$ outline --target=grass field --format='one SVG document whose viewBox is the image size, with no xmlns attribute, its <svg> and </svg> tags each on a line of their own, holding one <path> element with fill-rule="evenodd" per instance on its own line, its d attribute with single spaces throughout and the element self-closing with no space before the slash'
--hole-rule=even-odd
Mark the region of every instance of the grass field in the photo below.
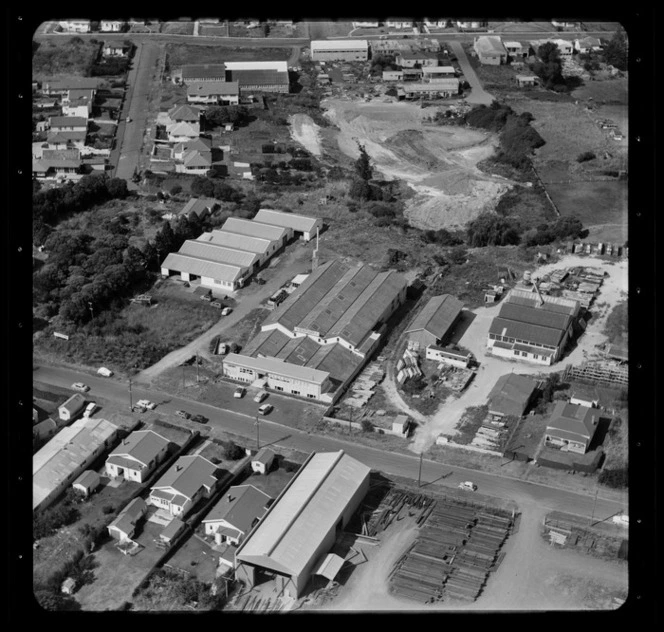
<svg viewBox="0 0 664 632">
<path fill-rule="evenodd" d="M 171 568 L 179 570 L 188 576 L 194 577 L 200 581 L 208 584 L 213 582 L 215 578 L 215 573 L 218 565 L 217 556 L 207 543 L 203 542 L 193 534 L 185 542 L 168 561 L 166 565 Z"/>
<path fill-rule="evenodd" d="M 573 98 L 577 99 L 586 100 L 590 98 L 597 102 L 601 102 L 612 103 L 617 102 L 624 105 L 628 104 L 628 79 L 625 77 L 602 81 L 590 81 L 572 92 Z"/>
<path fill-rule="evenodd" d="M 588 240 L 592 242 L 599 241 L 621 244 L 628 239 L 627 212 L 627 183 L 623 181 L 601 181 L 597 182 L 578 182 L 571 184 L 550 184 L 546 186 L 548 191 L 562 215 L 576 215 L 590 232 Z"/>
<path fill-rule="evenodd" d="M 51 79 L 60 74 L 87 76 L 88 71 L 97 56 L 100 46 L 99 42 L 94 43 L 90 40 L 85 40 L 72 38 L 64 42 L 55 43 L 51 41 L 42 42 L 32 58 L 32 79 L 40 81 Z"/>
<path fill-rule="evenodd" d="M 199 24 L 199 36 L 215 36 L 224 37 L 229 35 L 229 28 L 225 25 L 213 25 Z"/>
<path fill-rule="evenodd" d="M 194 22 L 164 22 L 161 27 L 161 33 L 166 34 L 170 34 L 193 35 L 194 31 Z"/>
<path fill-rule="evenodd" d="M 323 39 L 330 37 L 346 36 L 352 29 L 352 22 L 335 21 L 317 22 L 318 21 L 308 23 L 309 33 L 310 39 Z"/>
<path fill-rule="evenodd" d="M 267 48 L 221 48 L 214 46 L 209 46 L 178 44 L 167 44 L 165 48 L 168 55 L 169 66 L 172 70 L 188 64 L 199 64 L 222 63 L 226 61 L 237 61 L 288 60 L 291 53 L 290 48 L 271 47 Z"/>
</svg>

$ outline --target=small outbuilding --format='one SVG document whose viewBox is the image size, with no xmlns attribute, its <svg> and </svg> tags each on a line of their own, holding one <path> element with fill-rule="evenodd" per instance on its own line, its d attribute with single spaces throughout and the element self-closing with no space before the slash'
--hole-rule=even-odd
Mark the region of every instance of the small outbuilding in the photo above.
<svg viewBox="0 0 664 632">
<path fill-rule="evenodd" d="M 131 539 L 135 532 L 138 523 L 145 515 L 147 511 L 147 504 L 142 498 L 138 497 L 129 503 L 111 523 L 108 527 L 109 534 L 114 538 L 122 542 Z"/>
<path fill-rule="evenodd" d="M 76 579 L 69 577 L 64 580 L 61 586 L 61 591 L 62 593 L 70 595 L 74 593 L 76 588 Z"/>
<path fill-rule="evenodd" d="M 518 87 L 522 88 L 523 87 L 533 87 L 539 84 L 539 78 L 535 75 L 516 75 L 515 79 Z"/>
<path fill-rule="evenodd" d="M 181 533 L 185 527 L 185 523 L 178 518 L 173 518 L 167 526 L 162 531 L 159 536 L 160 542 L 167 546 L 171 546 L 175 540 Z"/>
<path fill-rule="evenodd" d="M 76 393 L 66 400 L 62 405 L 58 407 L 59 418 L 64 421 L 71 421 L 79 415 L 86 405 L 86 401 L 82 394 Z"/>
<path fill-rule="evenodd" d="M 497 381 L 489 394 L 488 403 L 488 410 L 489 414 L 495 417 L 513 416 L 522 417 L 531 403 L 537 387 L 537 383 L 529 377 L 512 373 L 501 376 Z"/>
<path fill-rule="evenodd" d="M 275 458 L 275 453 L 268 448 L 262 448 L 254 457 L 251 462 L 252 471 L 262 474 L 267 474 L 270 470 Z"/>
<path fill-rule="evenodd" d="M 89 496 L 97 490 L 101 482 L 99 474 L 92 470 L 85 470 L 74 482 L 72 485 L 73 488 L 83 493 L 84 496 Z"/>
</svg>

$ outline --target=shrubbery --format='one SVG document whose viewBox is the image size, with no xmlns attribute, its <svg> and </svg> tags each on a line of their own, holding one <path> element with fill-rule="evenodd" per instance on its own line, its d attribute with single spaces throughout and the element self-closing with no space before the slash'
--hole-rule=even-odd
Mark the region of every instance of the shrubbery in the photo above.
<svg viewBox="0 0 664 632">
<path fill-rule="evenodd" d="M 516 245 L 520 240 L 520 226 L 518 222 L 514 220 L 489 213 L 484 213 L 468 224 L 467 228 L 468 244 L 473 247 Z"/>
<path fill-rule="evenodd" d="M 621 489 L 628 487 L 628 471 L 626 467 L 621 467 L 614 469 L 603 469 L 598 476 L 598 482 L 612 488 Z"/>
<path fill-rule="evenodd" d="M 582 153 L 578 155 L 576 160 L 580 163 L 592 160 L 596 158 L 596 157 L 595 153 L 591 151 L 587 151 Z"/>
<path fill-rule="evenodd" d="M 71 524 L 77 521 L 80 515 L 72 500 L 65 499 L 54 506 L 37 513 L 33 516 L 33 539 L 37 540 L 52 534 L 60 528 Z"/>
</svg>

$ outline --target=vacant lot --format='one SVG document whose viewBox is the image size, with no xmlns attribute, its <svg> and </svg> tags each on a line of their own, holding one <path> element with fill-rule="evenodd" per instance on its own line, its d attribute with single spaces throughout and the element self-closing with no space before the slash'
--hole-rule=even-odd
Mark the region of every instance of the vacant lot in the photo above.
<svg viewBox="0 0 664 632">
<path fill-rule="evenodd" d="M 72 38 L 64 42 L 59 40 L 55 43 L 51 41 L 42 42 L 32 58 L 32 79 L 40 81 L 57 78 L 64 73 L 69 76 L 75 75 L 87 76 L 101 46 L 99 42 L 94 43 L 90 40 L 85 41 L 81 38 Z"/>
<path fill-rule="evenodd" d="M 597 103 L 618 103 L 626 106 L 628 102 L 628 79 L 625 77 L 601 81 L 590 81 L 573 91 L 572 96 L 576 99 L 585 100 L 592 99 Z"/>
<path fill-rule="evenodd" d="M 309 37 L 312 39 L 324 39 L 330 37 L 347 36 L 352 29 L 352 22 L 334 21 L 319 22 L 308 22 Z"/>
<path fill-rule="evenodd" d="M 184 44 L 167 44 L 165 48 L 167 53 L 169 66 L 171 70 L 179 68 L 183 65 L 192 64 L 199 64 L 222 63 L 226 61 L 239 61 L 288 60 L 291 52 L 290 48 L 281 48 L 277 47 L 269 48 L 221 48 L 214 46 L 207 46 Z"/>
<path fill-rule="evenodd" d="M 186 541 L 167 562 L 166 566 L 178 570 L 188 577 L 194 577 L 200 581 L 208 584 L 213 582 L 218 565 L 218 554 L 205 542 L 195 535 L 191 535 Z"/>
<path fill-rule="evenodd" d="M 599 181 L 597 182 L 576 182 L 572 184 L 548 184 L 547 189 L 562 215 L 576 215 L 590 232 L 588 240 L 592 242 L 607 242 L 621 244 L 628 240 L 627 211 L 627 181 Z"/>
<path fill-rule="evenodd" d="M 194 22 L 164 22 L 161 27 L 161 33 L 168 34 L 193 35 L 194 29 Z"/>
<path fill-rule="evenodd" d="M 199 36 L 229 36 L 229 29 L 227 25 L 217 25 L 199 24 Z"/>
</svg>

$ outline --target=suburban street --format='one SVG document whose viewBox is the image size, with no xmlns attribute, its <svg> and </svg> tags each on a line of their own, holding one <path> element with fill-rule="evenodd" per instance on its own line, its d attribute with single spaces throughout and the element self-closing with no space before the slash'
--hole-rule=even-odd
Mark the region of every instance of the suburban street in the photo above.
<svg viewBox="0 0 664 632">
<path fill-rule="evenodd" d="M 471 93 L 466 99 L 468 103 L 490 105 L 495 97 L 484 90 L 480 81 L 470 63 L 459 40 L 450 42 L 450 47 L 455 55 L 460 66 L 464 77 L 471 87 Z"/>
<path fill-rule="evenodd" d="M 513 501 L 519 506 L 529 506 L 535 503 L 541 509 L 562 511 L 589 517 L 594 514 L 596 520 L 604 520 L 626 509 L 625 504 L 614 500 L 577 494 L 561 489 L 459 467 L 454 467 L 423 459 L 422 466 L 422 485 L 437 485 L 455 487 L 461 482 L 470 478 L 479 486 L 479 493 Z M 275 422 L 272 418 L 260 418 L 260 445 L 274 444 L 308 453 L 315 450 L 332 451 L 342 449 L 365 464 L 388 475 L 417 479 L 419 468 L 419 458 L 369 447 L 336 438 L 309 434 Z M 149 399 L 157 404 L 157 413 L 172 422 L 178 419 L 174 414 L 177 409 L 184 409 L 193 414 L 202 414 L 210 418 L 210 426 L 254 440 L 256 436 L 254 416 L 208 405 L 163 393 L 138 387 L 132 387 L 132 400 Z M 128 384 L 113 378 L 105 378 L 60 367 L 37 366 L 33 373 L 33 381 L 69 389 L 74 381 L 82 381 L 92 388 L 86 395 L 87 399 L 104 398 L 117 410 L 124 409 L 129 414 L 129 397 Z M 281 396 L 271 393 L 270 398 L 278 401 Z"/>
</svg>

